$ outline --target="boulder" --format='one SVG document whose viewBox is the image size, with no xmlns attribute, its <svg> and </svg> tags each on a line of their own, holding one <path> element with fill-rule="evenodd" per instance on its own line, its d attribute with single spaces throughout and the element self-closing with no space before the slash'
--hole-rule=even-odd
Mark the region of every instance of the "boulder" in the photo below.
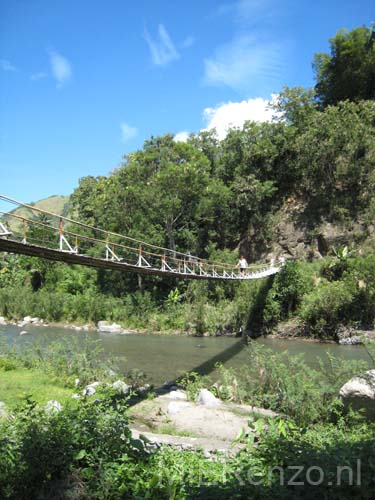
<svg viewBox="0 0 375 500">
<path fill-rule="evenodd" d="M 49 414 L 62 411 L 62 405 L 56 400 L 51 400 L 47 402 L 45 406 L 45 412 Z"/>
<path fill-rule="evenodd" d="M 362 341 L 361 337 L 357 336 L 354 336 L 350 337 L 339 339 L 339 344 L 342 345 L 358 345 L 362 344 Z"/>
<path fill-rule="evenodd" d="M 172 401 L 168 404 L 167 411 L 169 415 L 174 415 L 188 408 L 192 408 L 192 404 L 188 402 L 184 401 Z"/>
<path fill-rule="evenodd" d="M 99 332 L 112 333 L 123 333 L 123 329 L 120 324 L 113 323 L 111 324 L 107 321 L 99 321 L 97 325 Z"/>
<path fill-rule="evenodd" d="M 31 323 L 36 324 L 40 322 L 39 318 L 37 317 L 32 317 L 30 320 Z"/>
<path fill-rule="evenodd" d="M 0 325 L 3 326 L 7 325 L 7 322 L 4 317 L 0 316 Z"/>
<path fill-rule="evenodd" d="M 202 405 L 209 407 L 216 407 L 220 405 L 221 404 L 220 400 L 213 395 L 209 390 L 205 389 L 201 389 L 198 395 L 196 400 L 197 404 Z"/>
<path fill-rule="evenodd" d="M 131 387 L 121 380 L 116 380 L 112 385 L 113 388 L 120 394 L 124 394 L 124 395 L 128 394 L 131 390 Z"/>
<path fill-rule="evenodd" d="M 101 383 L 103 382 L 97 381 L 95 381 L 91 383 L 86 387 L 93 387 L 95 388 L 103 384 Z"/>
<path fill-rule="evenodd" d="M 24 330 L 20 332 L 20 335 L 27 335 L 28 333 L 28 332 Z"/>
<path fill-rule="evenodd" d="M 339 392 L 339 396 L 341 400 L 346 408 L 350 407 L 354 410 L 362 410 L 362 414 L 371 420 L 375 419 L 375 370 L 370 370 L 359 376 L 355 376 L 342 386 Z"/>
<path fill-rule="evenodd" d="M 27 316 L 23 318 L 23 322 L 26 323 L 30 323 L 32 321 L 32 317 L 31 316 Z"/>
<path fill-rule="evenodd" d="M 88 386 L 87 385 L 83 391 L 82 390 L 82 395 L 85 396 L 90 396 L 95 394 L 96 392 L 96 388 L 89 385 Z"/>
<path fill-rule="evenodd" d="M 168 397 L 172 399 L 185 400 L 187 400 L 187 396 L 185 392 L 180 390 L 172 390 L 172 391 L 168 393 Z"/>
</svg>

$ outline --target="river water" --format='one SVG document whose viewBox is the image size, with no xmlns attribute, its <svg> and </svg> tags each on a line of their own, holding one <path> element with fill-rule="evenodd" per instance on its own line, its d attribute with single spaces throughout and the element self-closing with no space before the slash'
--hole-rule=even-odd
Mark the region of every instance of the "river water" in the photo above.
<svg viewBox="0 0 375 500">
<path fill-rule="evenodd" d="M 28 334 L 20 337 L 20 328 L 12 325 L 0 326 L 0 343 L 2 339 L 9 343 L 15 343 L 26 346 L 38 343 L 46 344 L 61 340 L 67 342 L 78 350 L 85 342 L 98 341 L 103 351 L 102 356 L 115 359 L 117 367 L 124 373 L 134 369 L 141 370 L 147 377 L 148 383 L 160 384 L 167 380 L 172 380 L 188 371 L 196 371 L 209 374 L 213 371 L 216 363 L 220 362 L 226 366 L 235 368 L 251 363 L 251 354 L 242 339 L 226 337 L 199 337 L 150 335 L 122 335 L 94 332 L 78 332 L 62 328 L 52 327 L 27 327 Z M 291 355 L 303 354 L 307 363 L 314 367 L 319 367 L 319 360 L 327 363 L 327 352 L 344 360 L 364 360 L 370 367 L 374 366 L 364 346 L 342 346 L 335 344 L 328 344 L 309 342 L 302 340 L 289 340 L 265 338 L 260 338 L 253 342 L 261 344 L 275 351 L 288 351 Z"/>
</svg>

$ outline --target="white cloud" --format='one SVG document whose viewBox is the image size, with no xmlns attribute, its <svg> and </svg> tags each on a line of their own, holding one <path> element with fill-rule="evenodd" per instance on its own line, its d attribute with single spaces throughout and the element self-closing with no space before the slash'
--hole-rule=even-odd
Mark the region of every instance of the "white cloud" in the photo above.
<svg viewBox="0 0 375 500">
<path fill-rule="evenodd" d="M 176 134 L 175 133 L 173 140 L 176 142 L 187 142 L 187 141 L 189 137 L 189 133 L 186 131 L 182 131 Z"/>
<path fill-rule="evenodd" d="M 60 88 L 71 79 L 72 73 L 71 65 L 69 61 L 64 57 L 56 51 L 50 50 L 49 53 L 51 69 L 53 76 L 57 82 L 57 88 Z"/>
<path fill-rule="evenodd" d="M 47 74 L 44 72 L 38 72 L 31 75 L 30 76 L 30 80 L 35 81 L 37 81 L 43 79 L 47 77 Z"/>
<path fill-rule="evenodd" d="M 185 39 L 182 43 L 181 47 L 185 49 L 191 47 L 195 42 L 195 37 L 191 36 L 189 36 L 185 38 Z"/>
<path fill-rule="evenodd" d="M 0 66 L 3 71 L 8 72 L 16 72 L 17 70 L 18 69 L 7 60 L 2 60 L 4 59 L 0 60 Z"/>
<path fill-rule="evenodd" d="M 245 93 L 254 92 L 261 93 L 262 88 L 270 92 L 270 87 L 273 89 L 279 80 L 281 72 L 281 65 L 282 49 L 281 45 L 272 42 L 258 41 L 255 37 L 247 35 L 243 35 L 235 38 L 230 42 L 219 47 L 213 57 L 204 60 L 205 70 L 203 84 L 217 86 L 224 85 L 229 87 L 236 91 Z"/>
<path fill-rule="evenodd" d="M 166 29 L 163 24 L 159 24 L 158 29 L 158 36 L 156 40 L 152 39 L 150 35 L 146 29 L 144 35 L 146 41 L 148 44 L 151 54 L 152 61 L 155 65 L 160 66 L 164 66 L 171 62 L 180 58 L 180 56 L 169 35 Z"/>
<path fill-rule="evenodd" d="M 133 127 L 124 122 L 120 124 L 122 139 L 123 142 L 126 142 L 134 138 L 138 135 L 138 129 L 135 127 Z"/>
<path fill-rule="evenodd" d="M 269 101 L 260 97 L 241 101 L 242 102 L 230 102 L 218 105 L 217 107 L 204 109 L 203 114 L 203 118 L 207 125 L 206 130 L 216 129 L 217 135 L 220 140 L 226 136 L 230 128 L 241 128 L 246 121 L 266 122 L 272 121 L 272 117 L 275 116 L 275 111 L 269 108 L 270 103 L 274 103 L 277 97 L 274 93 Z"/>
<path fill-rule="evenodd" d="M 238 0 L 237 2 L 222 4 L 218 6 L 216 13 L 221 16 L 230 16 L 237 24 L 244 25 L 254 25 L 264 21 L 271 22 L 275 22 L 275 16 L 281 14 L 278 12 L 277 3 L 273 0 Z"/>
</svg>

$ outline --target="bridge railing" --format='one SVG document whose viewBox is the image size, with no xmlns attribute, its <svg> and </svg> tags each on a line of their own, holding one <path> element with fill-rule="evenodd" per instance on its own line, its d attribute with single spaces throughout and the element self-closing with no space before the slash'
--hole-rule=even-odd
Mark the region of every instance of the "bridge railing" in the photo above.
<svg viewBox="0 0 375 500">
<path fill-rule="evenodd" d="M 0 237 L 9 238 L 20 241 L 25 244 L 30 244 L 84 256 L 89 256 L 125 264 L 129 266 L 152 269 L 171 274 L 196 275 L 224 279 L 253 279 L 277 272 L 279 263 L 272 262 L 269 264 L 251 265 L 242 273 L 236 265 L 213 261 L 199 258 L 190 254 L 161 247 L 124 235 L 102 229 L 29 205 L 18 202 L 10 198 L 0 195 L 0 199 L 18 207 L 22 207 L 24 214 L 20 215 L 12 212 L 0 211 L 2 222 L 0 226 Z"/>
</svg>

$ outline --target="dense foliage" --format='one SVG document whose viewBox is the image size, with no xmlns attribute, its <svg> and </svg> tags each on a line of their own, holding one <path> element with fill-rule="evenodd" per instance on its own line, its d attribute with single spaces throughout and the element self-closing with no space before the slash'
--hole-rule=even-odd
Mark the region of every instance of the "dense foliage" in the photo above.
<svg viewBox="0 0 375 500">
<path fill-rule="evenodd" d="M 368 28 L 364 26 L 351 31 L 341 30 L 331 40 L 331 55 L 323 53 L 315 55 L 314 64 L 316 72 L 317 82 L 316 89 L 318 97 L 323 106 L 336 104 L 340 101 L 348 100 L 375 99 L 375 24 Z"/>
</svg>

